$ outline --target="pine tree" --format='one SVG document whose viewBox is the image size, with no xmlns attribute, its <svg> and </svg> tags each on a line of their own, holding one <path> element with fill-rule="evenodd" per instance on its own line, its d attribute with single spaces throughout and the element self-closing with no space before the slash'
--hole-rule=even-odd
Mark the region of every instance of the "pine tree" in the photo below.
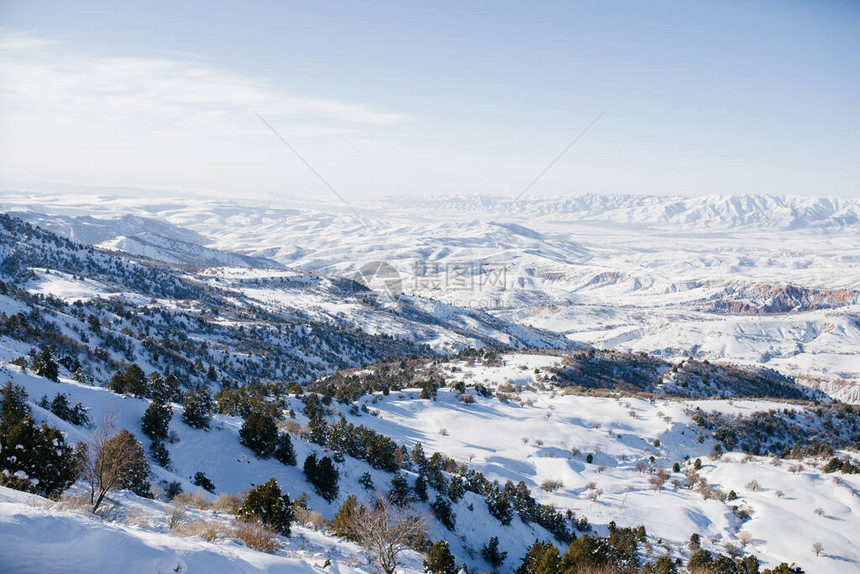
<svg viewBox="0 0 860 574">
<path fill-rule="evenodd" d="M 57 383 L 59 374 L 59 369 L 57 364 L 54 360 L 51 351 L 46 345 L 39 353 L 33 353 L 32 368 L 37 375 L 42 376 Z"/>
<path fill-rule="evenodd" d="M 274 458 L 284 464 L 294 466 L 296 465 L 296 456 L 289 433 L 279 433 L 274 450 Z"/>
<path fill-rule="evenodd" d="M 216 489 L 212 481 L 208 478 L 203 471 L 196 472 L 192 481 L 196 485 L 211 493 L 214 493 Z"/>
<path fill-rule="evenodd" d="M 237 512 L 237 517 L 245 521 L 254 522 L 258 521 L 286 536 L 290 536 L 290 525 L 294 518 L 294 512 L 288 495 L 282 495 L 281 490 L 275 478 L 271 478 L 267 483 L 252 488 L 247 495 L 243 504 Z"/>
<path fill-rule="evenodd" d="M 278 436 L 277 426 L 274 419 L 271 415 L 257 411 L 252 411 L 246 419 L 239 433 L 242 444 L 248 447 L 258 455 L 264 458 L 268 458 L 272 453 L 275 447 Z"/>
<path fill-rule="evenodd" d="M 338 494 L 338 487 L 339 473 L 330 457 L 324 457 L 318 462 L 316 470 L 316 480 L 313 482 L 318 494 L 323 497 L 326 501 L 331 502 Z"/>
<path fill-rule="evenodd" d="M 110 390 L 119 393 L 130 393 L 138 397 L 149 397 L 151 393 L 145 374 L 139 366 L 133 363 L 123 371 L 117 371 L 112 378 L 108 385 Z"/>
<path fill-rule="evenodd" d="M 516 571 L 516 574 L 533 574 L 544 573 L 548 567 L 555 565 L 556 569 L 550 572 L 556 573 L 562 571 L 560 562 L 558 558 L 558 550 L 552 543 L 536 541 L 530 546 L 519 567 Z M 546 558 L 547 554 L 551 557 Z"/>
<path fill-rule="evenodd" d="M 204 429 L 209 428 L 210 422 L 209 417 L 213 408 L 213 403 L 212 398 L 208 391 L 204 388 L 199 388 L 185 392 L 184 399 L 184 407 L 182 419 L 187 425 L 193 428 Z"/>
<path fill-rule="evenodd" d="M 159 439 L 152 440 L 150 447 L 150 453 L 152 460 L 156 462 L 160 466 L 166 468 L 170 463 L 170 457 L 169 452 L 163 440 Z"/>
<path fill-rule="evenodd" d="M 453 531 L 455 527 L 455 516 L 451 508 L 450 502 L 441 495 L 438 495 L 431 505 L 432 510 L 434 515 L 448 530 Z"/>
<path fill-rule="evenodd" d="M 432 574 L 457 574 L 458 570 L 453 553 L 451 552 L 447 542 L 441 539 L 432 546 L 426 558 L 423 562 L 425 572 Z"/>
<path fill-rule="evenodd" d="M 409 497 L 409 491 L 408 482 L 402 474 L 398 472 L 393 476 L 391 483 L 391 488 L 388 495 L 389 500 L 395 505 L 399 507 L 403 507 L 408 503 Z"/>
<path fill-rule="evenodd" d="M 426 480 L 423 475 L 424 474 L 419 474 L 415 482 L 414 487 L 415 494 L 417 499 L 423 501 L 428 501 L 427 485 Z"/>
<path fill-rule="evenodd" d="M 490 564 L 493 569 L 497 569 L 502 566 L 506 559 L 508 553 L 505 551 L 499 551 L 499 541 L 498 537 L 492 536 L 489 541 L 482 549 L 481 554 L 485 561 Z"/>
<path fill-rule="evenodd" d="M 23 388 L 8 382 L 0 392 L 2 403 L 0 410 L 0 483 L 19 489 L 37 493 L 55 499 L 76 480 L 78 471 L 78 457 L 71 447 L 67 445 L 61 431 L 44 423 L 37 427 L 30 415 L 30 409 L 26 402 L 28 396 Z"/>
<path fill-rule="evenodd" d="M 358 504 L 357 498 L 353 495 L 349 495 L 333 518 L 332 523 L 332 529 L 337 536 L 357 542 L 359 538 L 356 529 L 357 523 L 363 518 L 367 511 L 365 507 Z"/>
<path fill-rule="evenodd" d="M 609 564 L 612 559 L 612 549 L 609 545 L 606 539 L 596 536 L 585 534 L 572 542 L 563 556 L 563 565 L 567 568 L 577 568 L 581 569 L 590 568 L 600 568 Z"/>
<path fill-rule="evenodd" d="M 172 417 L 173 412 L 171 407 L 161 402 L 153 400 L 145 412 L 142 418 L 141 429 L 151 440 L 162 442 L 167 439 L 169 430 L 169 423 Z"/>
<path fill-rule="evenodd" d="M 654 574 L 678 574 L 677 566 L 673 560 L 667 555 L 663 555 L 650 565 L 650 572 Z"/>
</svg>

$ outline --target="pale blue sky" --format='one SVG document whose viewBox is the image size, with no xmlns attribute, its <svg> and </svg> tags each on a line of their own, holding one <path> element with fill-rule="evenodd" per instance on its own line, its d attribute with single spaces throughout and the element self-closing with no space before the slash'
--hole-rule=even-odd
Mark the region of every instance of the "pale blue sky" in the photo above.
<svg viewBox="0 0 860 574">
<path fill-rule="evenodd" d="M 259 110 L 341 193 L 355 197 L 401 193 L 495 193 L 516 195 L 603 109 L 609 110 L 530 192 L 536 195 L 571 193 L 756 193 L 858 196 L 860 176 L 860 2 L 654 2 L 476 3 L 166 2 L 83 2 L 2 2 L 0 9 L 3 30 L 0 176 L 6 188 L 65 183 L 98 186 L 134 186 L 219 193 L 323 193 L 319 183 L 246 108 Z"/>
</svg>

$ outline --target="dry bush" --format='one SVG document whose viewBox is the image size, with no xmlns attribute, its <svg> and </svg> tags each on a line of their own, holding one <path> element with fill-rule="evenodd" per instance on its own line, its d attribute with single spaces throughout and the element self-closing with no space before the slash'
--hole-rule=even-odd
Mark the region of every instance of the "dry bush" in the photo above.
<svg viewBox="0 0 860 574">
<path fill-rule="evenodd" d="M 198 493 L 181 492 L 172 499 L 170 503 L 174 503 L 201 509 L 206 509 L 208 505 L 204 497 Z"/>
<path fill-rule="evenodd" d="M 312 526 L 315 531 L 319 531 L 325 526 L 326 522 L 325 518 L 319 512 L 311 511 L 308 517 L 308 523 Z"/>
<path fill-rule="evenodd" d="M 776 492 L 775 490 L 775 495 L 779 498 L 781 498 L 785 496 L 785 493 L 781 490 L 777 490 Z"/>
<path fill-rule="evenodd" d="M 185 518 L 187 513 L 187 509 L 185 505 L 180 503 L 174 503 L 168 511 L 167 514 L 168 526 L 172 531 L 185 522 Z"/>
<path fill-rule="evenodd" d="M 300 436 L 302 429 L 301 425 L 297 421 L 292 419 L 289 419 L 278 424 L 288 433 L 293 436 Z"/>
<path fill-rule="evenodd" d="M 310 525 L 316 532 L 322 529 L 326 522 L 323 516 L 318 512 L 310 510 L 301 506 L 295 507 L 295 514 L 294 516 L 296 523 L 302 526 L 306 526 Z"/>
<path fill-rule="evenodd" d="M 659 468 L 655 474 L 649 478 L 649 484 L 653 490 L 657 491 L 661 491 L 670 477 L 670 475 L 664 468 Z"/>
<path fill-rule="evenodd" d="M 814 513 L 820 517 L 823 517 L 825 514 L 824 508 L 818 507 L 814 510 Z"/>
<path fill-rule="evenodd" d="M 208 507 L 209 509 L 234 515 L 242 505 L 245 497 L 239 494 L 221 493 Z"/>
<path fill-rule="evenodd" d="M 258 523 L 254 523 L 237 521 L 233 525 L 229 532 L 231 537 L 243 540 L 248 548 L 272 554 L 276 552 L 280 547 L 281 543 L 277 534 L 273 531 Z"/>
<path fill-rule="evenodd" d="M 126 511 L 125 520 L 126 524 L 139 527 L 144 529 L 148 529 L 152 526 L 150 520 L 147 514 L 143 511 L 137 508 L 132 508 Z"/>
<path fill-rule="evenodd" d="M 199 536 L 208 542 L 213 542 L 223 535 L 225 531 L 224 525 L 216 521 L 199 520 L 181 524 L 173 531 L 177 535 L 183 537 Z"/>
<path fill-rule="evenodd" d="M 746 484 L 746 488 L 754 492 L 761 490 L 761 486 L 756 479 L 750 481 Z"/>
<path fill-rule="evenodd" d="M 87 509 L 88 513 L 91 507 L 89 496 L 84 493 L 79 493 L 75 494 L 68 492 L 62 494 L 57 504 L 59 509 L 75 511 Z"/>
<path fill-rule="evenodd" d="M 740 531 L 737 535 L 738 540 L 744 547 L 751 543 L 753 539 L 752 535 L 746 531 Z"/>
<path fill-rule="evenodd" d="M 553 479 L 547 479 L 541 483 L 540 488 L 547 492 L 553 492 L 558 490 L 563 487 L 563 483 L 561 480 Z"/>
</svg>

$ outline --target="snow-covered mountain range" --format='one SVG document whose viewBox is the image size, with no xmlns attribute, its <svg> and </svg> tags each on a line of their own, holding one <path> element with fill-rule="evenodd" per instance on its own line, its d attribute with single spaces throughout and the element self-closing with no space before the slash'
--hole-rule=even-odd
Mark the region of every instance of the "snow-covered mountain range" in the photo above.
<svg viewBox="0 0 860 574">
<path fill-rule="evenodd" d="M 436 308 L 474 307 L 500 319 L 559 333 L 572 341 L 601 347 L 652 353 L 675 359 L 689 356 L 771 367 L 844 399 L 859 401 L 860 290 L 860 199 L 758 196 L 678 197 L 581 195 L 557 198 L 527 198 L 516 201 L 492 196 L 451 196 L 432 198 L 398 198 L 343 204 L 334 199 L 274 198 L 266 204 L 220 200 L 5 194 L 0 206 L 69 237 L 172 263 L 273 268 L 277 266 L 335 277 L 354 278 L 365 265 L 383 262 L 397 270 L 400 290 Z"/>
</svg>

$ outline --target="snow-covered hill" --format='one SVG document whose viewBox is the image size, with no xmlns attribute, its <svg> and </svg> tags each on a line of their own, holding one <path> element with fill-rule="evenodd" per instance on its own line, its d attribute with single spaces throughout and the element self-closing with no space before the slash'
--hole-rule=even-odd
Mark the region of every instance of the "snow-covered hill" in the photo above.
<svg viewBox="0 0 860 574">
<path fill-rule="evenodd" d="M 442 363 L 435 358 L 409 362 L 419 367 L 390 392 L 360 393 L 357 402 L 333 402 L 328 421 L 346 420 L 387 436 L 414 452 L 420 442 L 428 458 L 436 453 L 469 471 L 465 476 L 496 482 L 503 493 L 520 481 L 540 505 L 574 513 L 574 525 L 605 536 L 611 524 L 647 528 L 647 541 L 638 548 L 643 563 L 666 554 L 686 561 L 691 554 L 687 541 L 697 532 L 705 549 L 717 553 L 740 551 L 757 555 L 765 567 L 794 561 L 807 572 L 830 573 L 853 571 L 860 563 L 860 549 L 851 533 L 858 529 L 860 475 L 826 474 L 820 468 L 825 459 L 787 457 L 775 466 L 773 457 L 734 453 L 712 456 L 718 440 L 727 440 L 709 420 L 733 421 L 737 429 L 756 412 L 798 425 L 801 444 L 823 436 L 838 446 L 858 430 L 857 412 L 839 411 L 840 425 L 828 427 L 823 414 L 801 404 L 768 400 L 692 400 L 600 393 L 580 395 L 550 378 L 565 363 L 563 354 L 502 354 L 465 354 Z M 172 508 L 161 501 L 143 500 L 124 490 L 109 497 L 114 509 L 101 519 L 74 510 L 73 500 L 58 504 L 0 488 L 0 545 L 10 571 L 91 571 L 105 566 L 104 545 L 120 545 L 139 561 L 131 571 L 146 571 L 150 566 L 188 572 L 203 566 L 240 572 L 371 572 L 363 549 L 309 525 L 297 525 L 274 557 L 249 550 L 225 534 L 209 543 L 166 524 Z M 182 405 L 174 404 L 169 448 L 171 461 L 167 467 L 153 466 L 153 483 L 162 488 L 174 480 L 186 491 L 213 498 L 193 485 L 192 476 L 201 471 L 213 482 L 216 493 L 236 493 L 274 477 L 293 500 L 305 491 L 310 508 L 329 520 L 350 493 L 365 501 L 388 490 L 392 474 L 346 454 L 340 463 L 340 493 L 331 503 L 315 494 L 300 468 L 258 458 L 238 441 L 242 418 L 214 414 L 210 430 L 189 428 L 181 419 Z M 21 352 L 21 346 L 5 338 L 0 341 L 0 365 L 5 379 L 26 389 L 34 417 L 61 429 L 70 442 L 84 441 L 96 429 L 74 426 L 36 404 L 41 395 L 67 394 L 70 402 L 86 404 L 93 422 L 112 411 L 119 427 L 130 429 L 145 445 L 150 441 L 140 430 L 140 420 L 150 401 L 62 378 L 57 383 L 24 371 L 7 360 Z M 514 570 L 534 538 L 561 543 L 534 522 L 525 522 L 514 509 L 510 524 L 501 523 L 491 512 L 486 499 L 468 488 L 453 504 L 453 531 L 431 518 L 430 538 L 447 540 L 458 559 L 477 571 L 489 568 L 479 550 L 494 535 L 509 555 L 503 571 Z M 283 406 L 283 417 L 294 411 L 293 442 L 299 462 L 310 453 L 332 453 L 307 439 L 302 399 L 290 395 Z M 421 398 L 422 389 L 411 386 L 412 381 L 426 381 L 429 372 L 450 385 L 437 389 L 435 399 Z M 191 508 L 185 520 L 215 521 L 227 529 L 229 514 Z M 770 448 L 792 429 L 776 419 L 762 420 L 779 428 L 763 440 Z M 402 573 L 422 572 L 418 553 L 404 555 Z M 401 471 L 413 486 L 422 466 L 407 460 Z M 388 364 L 352 372 L 364 380 L 381 368 L 395 385 Z M 431 504 L 416 499 L 413 505 L 431 517 Z M 359 483 L 366 472 L 373 483 L 371 491 Z M 438 492 L 432 485 L 428 491 L 430 503 Z M 818 556 L 812 551 L 815 542 L 824 549 Z M 737 433 L 738 441 L 754 438 Z"/>
<path fill-rule="evenodd" d="M 455 307 L 479 309 L 496 318 L 557 333 L 576 342 L 679 359 L 689 356 L 766 366 L 798 378 L 837 397 L 860 402 L 860 322 L 860 228 L 858 199 L 757 196 L 682 197 L 581 195 L 558 198 L 510 200 L 488 196 L 462 196 L 353 202 L 361 218 L 339 202 L 290 198 L 269 206 L 220 200 L 25 195 L 9 193 L 0 200 L 2 208 L 46 213 L 42 220 L 85 215 L 110 221 L 131 214 L 203 236 L 205 247 L 275 261 L 291 269 L 310 271 L 330 277 L 353 278 L 367 265 L 383 261 L 398 272 L 402 290 L 435 311 L 447 313 Z M 142 246 L 113 238 L 113 245 L 143 252 Z"/>
</svg>

